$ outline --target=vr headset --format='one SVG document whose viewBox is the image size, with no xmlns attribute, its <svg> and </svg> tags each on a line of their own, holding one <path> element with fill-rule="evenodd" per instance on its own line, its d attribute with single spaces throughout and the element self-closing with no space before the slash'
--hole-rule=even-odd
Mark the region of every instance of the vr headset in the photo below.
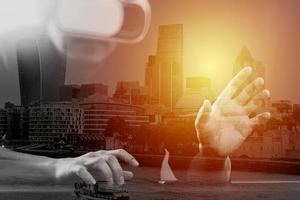
<svg viewBox="0 0 300 200">
<path fill-rule="evenodd" d="M 151 14 L 150 6 L 147 0 L 56 0 L 52 7 L 52 15 L 50 23 L 53 28 L 65 35 L 76 37 L 80 37 L 125 43 L 135 43 L 141 41 L 145 36 L 150 26 Z M 143 29 L 138 33 L 130 32 L 122 30 L 122 26 L 124 21 L 124 8 L 129 5 L 134 5 L 139 7 L 144 12 L 144 22 Z"/>
<path fill-rule="evenodd" d="M 111 44 L 120 43 L 135 43 L 141 41 L 145 36 L 149 28 L 151 19 L 151 9 L 148 0 L 57 0 L 52 2 L 48 25 L 49 34 L 58 50 L 62 52 L 68 52 L 68 55 L 78 58 L 79 57 L 85 57 L 88 59 L 98 61 L 103 59 L 98 56 L 104 57 L 110 53 L 115 46 Z M 128 6 L 136 6 L 143 11 L 144 19 L 143 28 L 139 31 L 135 30 L 129 31 L 123 29 L 125 14 L 125 8 Z M 89 55 L 82 53 L 89 48 Z M 77 47 L 86 45 L 84 46 L 86 47 L 80 48 Z M 97 46 L 100 42 L 102 44 Z"/>
</svg>

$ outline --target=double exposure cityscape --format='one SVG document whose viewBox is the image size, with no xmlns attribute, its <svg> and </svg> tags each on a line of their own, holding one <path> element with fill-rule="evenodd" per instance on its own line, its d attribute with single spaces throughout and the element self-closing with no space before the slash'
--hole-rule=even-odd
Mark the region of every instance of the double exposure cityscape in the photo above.
<svg viewBox="0 0 300 200">
<path fill-rule="evenodd" d="M 300 195 L 300 96 L 299 92 L 300 12 L 300 0 L 267 0 L 263 1 L 243 0 L 57 0 L 0 0 L 0 200 L 170 200 L 298 200 Z"/>
<path fill-rule="evenodd" d="M 164 154 L 164 148 L 168 148 L 175 155 L 193 155 L 197 148 L 194 126 L 194 120 L 199 107 L 206 98 L 213 101 L 215 97 L 211 87 L 213 83 L 209 78 L 201 76 L 185 77 L 183 73 L 183 50 L 184 24 L 173 24 L 158 26 L 157 53 L 149 56 L 144 65 L 145 76 L 144 84 L 133 80 L 120 80 L 117 84 L 112 95 L 108 95 L 108 86 L 102 83 L 96 83 L 77 85 L 64 85 L 65 62 L 49 62 L 40 66 L 36 52 L 32 51 L 22 51 L 30 45 L 34 47 L 35 40 L 23 40 L 18 49 L 18 56 L 21 98 L 21 105 L 17 105 L 7 102 L 0 113 L 0 132 L 2 136 L 2 144 L 23 152 L 42 153 L 49 154 L 86 151 L 101 149 L 125 148 L 134 153 L 143 154 Z M 239 149 L 233 153 L 232 157 L 239 158 L 289 160 L 295 160 L 300 159 L 300 108 L 298 104 L 287 99 L 277 100 L 270 99 L 262 108 L 272 110 L 272 118 L 265 126 L 256 127 L 251 135 Z M 245 66 L 251 66 L 254 70 L 253 76 L 263 77 L 267 68 L 262 62 L 255 59 L 247 47 L 243 45 L 232 66 L 232 75 L 234 75 Z M 58 60 L 55 49 L 45 37 L 41 36 L 39 40 L 43 46 L 39 47 L 47 50 L 49 59 Z M 55 71 L 51 76 L 50 70 Z"/>
</svg>

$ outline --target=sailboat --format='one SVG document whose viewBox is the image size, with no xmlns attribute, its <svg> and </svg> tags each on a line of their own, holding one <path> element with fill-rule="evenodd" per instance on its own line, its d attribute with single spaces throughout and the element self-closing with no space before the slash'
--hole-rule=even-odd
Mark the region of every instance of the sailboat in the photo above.
<svg viewBox="0 0 300 200">
<path fill-rule="evenodd" d="M 164 159 L 163 159 L 161 167 L 160 176 L 160 181 L 157 181 L 161 184 L 164 184 L 168 182 L 173 182 L 178 181 L 178 180 L 175 176 L 169 164 L 169 151 L 166 149 L 164 149 L 165 151 Z"/>
</svg>

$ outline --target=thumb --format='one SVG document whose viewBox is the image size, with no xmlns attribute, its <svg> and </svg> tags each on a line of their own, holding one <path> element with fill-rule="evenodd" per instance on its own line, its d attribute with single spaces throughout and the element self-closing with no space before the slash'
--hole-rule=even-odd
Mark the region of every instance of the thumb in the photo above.
<svg viewBox="0 0 300 200">
<path fill-rule="evenodd" d="M 203 106 L 203 112 L 208 113 L 211 111 L 211 105 L 210 101 L 206 99 L 205 101 L 204 99 Z"/>
<path fill-rule="evenodd" d="M 196 126 L 201 124 L 207 122 L 209 117 L 209 113 L 211 112 L 211 104 L 209 100 L 204 100 L 203 104 L 200 108 L 197 115 L 195 122 Z"/>
</svg>

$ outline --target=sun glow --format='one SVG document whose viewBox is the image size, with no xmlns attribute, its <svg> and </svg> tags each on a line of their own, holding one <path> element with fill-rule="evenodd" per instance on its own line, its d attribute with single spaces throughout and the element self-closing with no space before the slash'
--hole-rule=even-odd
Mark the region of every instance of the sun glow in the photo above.
<svg viewBox="0 0 300 200">
<path fill-rule="evenodd" d="M 198 28 L 198 29 L 194 27 L 190 29 L 191 26 L 185 26 L 186 30 L 184 34 L 184 56 L 185 76 L 205 76 L 211 79 L 213 89 L 215 93 L 219 92 L 231 77 L 234 63 L 236 57 L 239 51 L 243 45 L 241 41 L 237 36 L 233 29 L 228 28 L 220 26 L 214 27 L 210 25 L 206 27 L 202 27 L 203 29 Z"/>
</svg>

